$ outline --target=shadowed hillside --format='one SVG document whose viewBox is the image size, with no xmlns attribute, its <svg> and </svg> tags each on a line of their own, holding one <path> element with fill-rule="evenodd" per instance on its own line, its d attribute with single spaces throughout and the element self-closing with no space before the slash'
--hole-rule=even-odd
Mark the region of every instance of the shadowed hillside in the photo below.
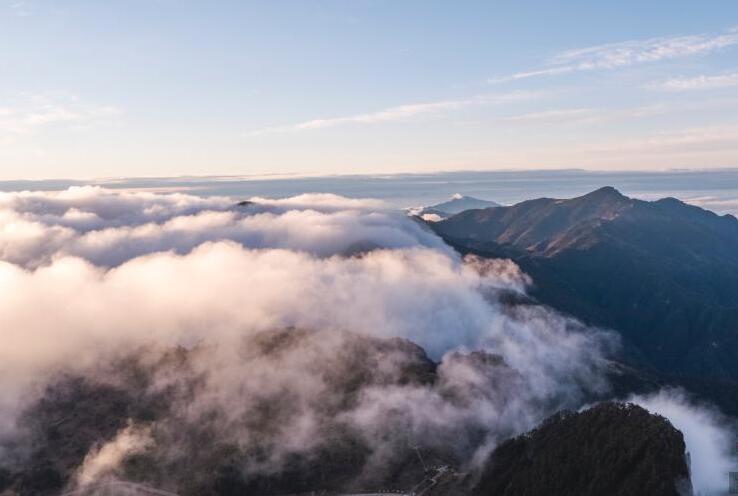
<svg viewBox="0 0 738 496">
<path fill-rule="evenodd" d="M 686 381 L 721 381 L 717 387 L 724 394 L 738 384 L 738 363 L 734 358 L 738 353 L 738 219 L 729 215 L 720 216 L 671 198 L 650 202 L 627 198 L 609 186 L 580 197 L 566 200 L 544 198 L 522 202 L 514 206 L 466 211 L 438 223 L 431 223 L 431 228 L 460 251 L 492 257 L 510 257 L 533 277 L 534 285 L 531 294 L 540 301 L 571 314 L 590 324 L 615 329 L 625 338 L 626 356 L 631 362 Z"/>
<path fill-rule="evenodd" d="M 665 418 L 650 414 L 642 408 L 632 404 L 604 403 L 580 413 L 563 412 L 550 418 L 534 431 L 505 442 L 492 453 L 481 477 L 473 492 L 474 496 L 555 496 L 559 495 L 598 496 L 627 496 L 639 494 L 654 496 L 685 496 L 692 492 L 683 436 Z"/>
</svg>

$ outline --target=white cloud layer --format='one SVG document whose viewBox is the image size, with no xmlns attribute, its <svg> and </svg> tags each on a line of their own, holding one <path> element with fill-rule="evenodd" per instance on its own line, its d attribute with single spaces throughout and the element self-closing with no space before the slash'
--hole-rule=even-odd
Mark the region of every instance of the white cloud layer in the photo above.
<svg viewBox="0 0 738 496">
<path fill-rule="evenodd" d="M 495 380 L 497 396 L 470 397 L 463 407 L 451 405 L 441 392 L 422 387 L 368 390 L 358 409 L 345 413 L 347 421 L 369 435 L 388 409 L 402 410 L 419 434 L 459 429 L 471 421 L 491 431 L 490 439 L 475 441 L 483 454 L 499 436 L 525 431 L 560 406 L 569 405 L 587 389 L 601 389 L 602 350 L 613 343 L 604 333 L 586 332 L 580 324 L 537 305 L 510 309 L 498 296 L 505 292 L 523 294 L 530 281 L 511 261 L 460 260 L 434 234 L 401 213 L 391 212 L 374 200 L 353 200 L 330 195 L 304 195 L 282 200 L 254 198 L 250 204 L 237 206 L 225 198 L 203 199 L 187 195 L 114 192 L 98 188 L 74 188 L 60 193 L 25 192 L 1 195 L 0 205 L 0 319 L 4 345 L 0 350 L 0 401 L 6 431 L 32 390 L 63 370 L 80 372 L 139 349 L 163 349 L 207 343 L 220 349 L 200 363 L 214 382 L 202 398 L 203 408 L 239 396 L 243 388 L 266 388 L 261 375 L 275 366 L 268 383 L 277 384 L 282 373 L 285 386 L 301 397 L 311 393 L 294 382 L 295 375 L 311 380 L 302 358 L 276 363 L 265 361 L 257 375 L 236 351 L 245 337 L 277 329 L 320 329 L 326 347 L 345 331 L 380 338 L 404 337 L 418 343 L 441 361 L 448 386 L 459 392 L 477 381 Z M 478 348 L 500 355 L 512 372 L 508 380 L 495 374 L 485 380 L 448 353 Z M 91 474 L 107 473 L 120 445 L 129 445 L 127 434 L 90 454 L 80 477 L 91 481 Z M 289 429 L 305 429 L 300 447 L 313 444 L 308 413 Z M 223 404 L 223 411 L 235 411 L 236 405 Z M 501 392 L 514 387 L 515 395 Z"/>
<path fill-rule="evenodd" d="M 726 214 L 731 214 L 738 217 L 738 199 L 734 198 L 729 198 L 714 196 L 695 196 L 693 197 L 684 198 L 686 202 L 715 212 L 721 215 Z"/>
<path fill-rule="evenodd" d="M 707 496 L 724 494 L 729 484 L 729 472 L 735 471 L 738 460 L 731 450 L 735 440 L 729 421 L 722 414 L 708 406 L 694 404 L 681 392 L 674 390 L 665 390 L 653 395 L 631 397 L 629 401 L 639 404 L 651 412 L 664 416 L 671 422 L 673 426 L 682 432 L 690 459 L 691 477 L 696 496 Z"/>
<path fill-rule="evenodd" d="M 156 439 L 168 439 L 183 426 L 196 426 L 216 407 L 219 412 L 217 437 L 262 450 L 263 437 L 256 421 L 265 401 L 290 402 L 276 432 L 270 434 L 268 455 L 249 470 L 276 470 L 289 454 L 308 452 L 325 441 L 325 431 L 347 426 L 359 432 L 371 451 L 369 466 L 396 456 L 398 438 L 460 447 L 469 464 L 478 463 L 500 439 L 525 431 L 559 408 L 576 406 L 586 392 L 603 391 L 604 352 L 616 344 L 609 334 L 585 329 L 581 324 L 538 305 L 511 305 L 505 295 L 523 298 L 530 279 L 508 260 L 461 259 L 422 225 L 374 200 L 354 200 L 331 195 L 304 195 L 280 200 L 257 198 L 239 206 L 227 198 L 201 198 L 189 195 L 122 192 L 86 187 L 55 193 L 28 192 L 0 194 L 0 328 L 3 332 L 0 362 L 0 438 L 12 434 L 17 416 L 48 382 L 64 371 L 102 377 L 101 368 L 122 356 L 183 346 L 193 350 L 191 375 L 198 380 L 197 394 L 174 402 L 169 416 L 148 426 L 131 425 L 106 443 L 94 446 L 76 472 L 78 483 L 84 485 L 115 474 L 122 460 L 131 453 L 155 450 Z M 354 406 L 326 415 L 325 406 L 337 402 L 329 378 L 355 343 L 347 333 L 376 339 L 405 338 L 422 346 L 439 362 L 436 385 L 381 381 L 363 388 Z M 258 353 L 258 335 L 279 332 L 298 333 L 300 329 L 314 330 L 298 346 L 273 355 Z M 369 369 L 374 374 L 393 376 L 413 356 L 405 346 Z M 155 374 L 150 389 L 166 391 L 183 378 L 166 371 Z M 188 441 L 176 437 L 157 454 L 172 462 Z M 702 422 L 699 412 L 684 418 L 678 410 L 672 415 L 689 428 Z M 693 448 L 693 457 L 713 457 L 712 451 Z"/>
<path fill-rule="evenodd" d="M 253 248 L 287 248 L 322 256 L 371 248 L 376 238 L 386 248 L 425 246 L 443 249 L 442 242 L 426 230 L 385 209 L 379 202 L 372 200 L 353 200 L 326 194 L 303 195 L 281 200 L 257 198 L 249 205 L 235 208 L 233 200 L 225 198 L 204 199 L 182 194 L 160 195 L 149 193 L 117 193 L 93 187 L 81 187 L 57 193 L 18 193 L 0 194 L 0 258 L 25 267 L 35 267 L 64 256 L 79 256 L 97 265 L 114 266 L 143 254 L 172 250 L 177 253 L 186 253 L 206 241 L 233 240 Z"/>
</svg>

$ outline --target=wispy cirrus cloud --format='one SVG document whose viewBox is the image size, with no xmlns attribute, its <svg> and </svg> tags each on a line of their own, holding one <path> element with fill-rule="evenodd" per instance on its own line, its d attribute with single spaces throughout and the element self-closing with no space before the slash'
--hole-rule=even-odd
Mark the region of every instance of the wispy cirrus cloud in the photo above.
<svg viewBox="0 0 738 496">
<path fill-rule="evenodd" d="M 664 81 L 652 83 L 647 86 L 653 89 L 659 89 L 669 91 L 680 91 L 703 90 L 717 89 L 738 86 L 738 71 L 732 73 L 728 73 L 712 75 L 701 75 L 693 77 L 684 77 L 672 78 Z"/>
<path fill-rule="evenodd" d="M 593 137 L 591 141 L 572 140 L 567 142 L 534 143 L 525 149 L 513 147 L 498 147 L 490 154 L 494 160 L 508 164 L 510 168 L 522 167 L 530 168 L 532 163 L 541 168 L 552 169 L 568 168 L 573 164 L 586 169 L 624 170 L 661 170 L 678 168 L 693 169 L 735 167 L 738 148 L 738 125 L 720 125 L 687 127 L 670 130 L 632 133 L 628 136 Z"/>
<path fill-rule="evenodd" d="M 487 83 L 499 83 L 544 76 L 563 74 L 572 72 L 576 70 L 576 66 L 562 66 L 560 67 L 553 67 L 528 71 L 520 72 L 504 76 L 489 78 Z"/>
<path fill-rule="evenodd" d="M 590 150 L 600 152 L 617 152 L 652 153 L 670 151 L 682 151 L 706 148 L 714 150 L 718 147 L 734 149 L 738 148 L 738 125 L 716 125 L 709 126 L 692 127 L 678 130 L 659 132 L 643 138 L 602 146 L 595 146 L 589 147 Z"/>
<path fill-rule="evenodd" d="M 650 105 L 622 108 L 594 107 L 582 107 L 547 110 L 514 115 L 504 118 L 508 122 L 530 125 L 541 124 L 549 125 L 556 124 L 587 124 L 610 121 L 620 119 L 636 119 L 663 114 L 675 109 L 673 105 L 655 103 Z"/>
<path fill-rule="evenodd" d="M 507 121 L 520 122 L 556 122 L 577 121 L 594 118 L 600 113 L 600 109 L 592 108 L 574 108 L 572 109 L 564 109 L 548 110 L 537 112 L 533 112 L 511 116 L 506 118 Z"/>
<path fill-rule="evenodd" d="M 8 2 L 7 3 L 7 8 L 11 10 L 14 14 L 21 17 L 26 17 L 32 14 L 32 8 L 30 0 L 13 0 Z"/>
<path fill-rule="evenodd" d="M 602 69 L 614 69 L 633 65 L 674 59 L 689 56 L 704 55 L 731 46 L 738 45 L 738 31 L 734 28 L 718 34 L 705 34 L 671 37 L 662 37 L 606 44 L 565 51 L 553 56 L 544 67 L 497 77 L 489 78 L 488 83 L 499 83 L 544 76 Z"/>
<path fill-rule="evenodd" d="M 93 105 L 82 102 L 78 97 L 71 95 L 37 94 L 25 94 L 8 105 L 0 107 L 0 144 L 7 144 L 12 142 L 22 135 L 31 134 L 45 128 L 63 125 L 84 125 L 117 115 L 121 112 L 117 107 Z"/>
<path fill-rule="evenodd" d="M 345 116 L 313 119 L 289 125 L 263 128 L 245 133 L 249 136 L 254 136 L 277 133 L 292 132 L 330 128 L 350 124 L 374 124 L 388 122 L 409 120 L 423 116 L 435 115 L 475 106 L 492 105 L 532 99 L 541 95 L 537 92 L 528 92 L 519 91 L 496 95 L 479 95 L 464 99 L 457 99 L 401 105 L 387 108 L 376 111 Z"/>
</svg>

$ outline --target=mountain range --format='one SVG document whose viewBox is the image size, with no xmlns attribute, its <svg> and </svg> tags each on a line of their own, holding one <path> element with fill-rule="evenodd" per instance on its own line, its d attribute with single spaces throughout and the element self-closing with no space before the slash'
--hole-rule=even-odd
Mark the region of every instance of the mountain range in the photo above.
<svg viewBox="0 0 738 496">
<path fill-rule="evenodd" d="M 585 195 L 570 199 L 541 198 L 522 202 L 512 206 L 468 210 L 428 225 L 448 243 L 462 253 L 511 258 L 535 281 L 530 295 L 541 302 L 578 318 L 588 324 L 617 331 L 623 339 L 623 359 L 641 370 L 702 392 L 709 390 L 715 400 L 733 414 L 738 410 L 738 317 L 738 219 L 731 215 L 719 215 L 673 198 L 645 201 L 627 197 L 611 187 L 604 187 Z"/>
</svg>

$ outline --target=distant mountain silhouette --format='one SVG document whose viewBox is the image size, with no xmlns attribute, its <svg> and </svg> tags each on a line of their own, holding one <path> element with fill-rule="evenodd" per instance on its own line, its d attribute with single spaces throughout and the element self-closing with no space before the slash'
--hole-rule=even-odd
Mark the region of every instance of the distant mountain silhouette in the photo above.
<svg viewBox="0 0 738 496">
<path fill-rule="evenodd" d="M 469 196 L 465 196 L 457 193 L 452 196 L 450 200 L 438 204 L 430 207 L 429 208 L 448 214 L 456 214 L 469 209 L 477 209 L 501 206 L 497 203 L 492 201 L 479 199 Z"/>
<path fill-rule="evenodd" d="M 617 495 L 682 496 L 692 494 L 688 463 L 683 436 L 665 418 L 651 414 L 639 406 L 619 403 L 604 403 L 579 413 L 563 412 L 550 418 L 533 431 L 505 442 L 492 453 L 478 483 L 472 492 L 473 496 L 570 496 L 613 496 Z"/>
<path fill-rule="evenodd" d="M 449 200 L 438 204 L 410 210 L 412 214 L 418 216 L 436 216 L 439 220 L 461 212 L 472 209 L 481 209 L 501 206 L 497 203 L 492 201 L 478 199 L 470 196 L 466 196 L 456 193 Z"/>
<path fill-rule="evenodd" d="M 588 323 L 617 330 L 624 338 L 626 357 L 634 364 L 690 381 L 728 381 L 728 390 L 738 391 L 738 284 L 738 220 L 730 215 L 719 215 L 672 198 L 649 202 L 626 197 L 610 186 L 573 199 L 534 199 L 511 206 L 466 211 L 429 226 L 460 252 L 473 252 L 482 256 L 511 258 L 532 276 L 535 286 L 530 293 L 538 300 L 577 317 Z M 732 410 L 738 410 L 738 400 Z"/>
</svg>

